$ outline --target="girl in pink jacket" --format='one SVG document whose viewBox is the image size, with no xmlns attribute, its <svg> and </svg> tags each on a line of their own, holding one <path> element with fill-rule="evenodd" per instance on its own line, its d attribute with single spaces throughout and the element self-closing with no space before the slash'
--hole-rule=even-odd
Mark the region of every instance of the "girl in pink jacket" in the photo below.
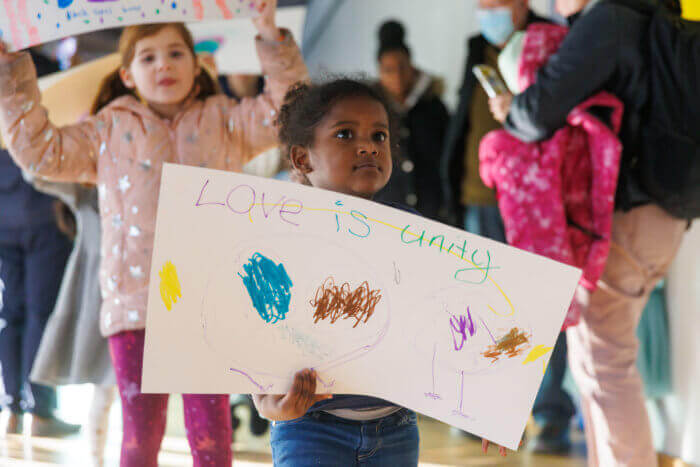
<svg viewBox="0 0 700 467">
<path fill-rule="evenodd" d="M 307 79 L 306 67 L 290 34 L 275 27 L 276 1 L 267 1 L 254 23 L 259 33 L 256 44 L 267 81 L 264 95 L 238 103 L 215 93 L 215 84 L 197 64 L 191 35 L 182 24 L 163 24 L 127 27 L 120 41 L 122 67 L 106 79 L 95 105 L 95 115 L 76 125 L 58 128 L 49 123 L 46 111 L 41 107 L 35 69 L 27 53 L 11 54 L 0 44 L 0 129 L 14 159 L 26 170 L 45 179 L 96 184 L 103 232 L 100 280 L 102 293 L 101 332 L 108 337 L 122 402 L 123 416 L 122 466 L 155 466 L 164 431 L 168 395 L 142 394 L 140 390 L 148 283 L 162 164 L 168 162 L 237 171 L 254 156 L 277 145 L 276 114 L 290 85 Z M 187 434 L 196 467 L 231 465 L 231 425 L 227 395 L 183 395 Z"/>
</svg>

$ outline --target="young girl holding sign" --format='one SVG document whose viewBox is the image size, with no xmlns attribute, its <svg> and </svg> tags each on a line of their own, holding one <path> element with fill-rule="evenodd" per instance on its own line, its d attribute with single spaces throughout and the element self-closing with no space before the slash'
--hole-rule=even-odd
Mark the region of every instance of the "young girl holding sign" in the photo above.
<svg viewBox="0 0 700 467">
<path fill-rule="evenodd" d="M 278 144 L 274 119 L 289 85 L 308 79 L 304 62 L 290 34 L 275 27 L 276 1 L 266 1 L 258 18 L 253 20 L 259 34 L 256 42 L 264 73 L 268 76 L 266 91 L 261 96 L 236 102 L 215 94 L 214 82 L 197 65 L 192 37 L 182 24 L 163 24 L 126 27 L 119 43 L 123 66 L 105 80 L 95 106 L 96 115 L 76 125 L 56 129 L 48 120 L 41 105 L 34 67 L 27 53 L 8 54 L 5 47 L 0 48 L 0 129 L 13 157 L 24 169 L 47 179 L 97 184 L 103 235 L 100 279 L 102 292 L 101 331 L 108 337 L 123 407 L 122 466 L 155 466 L 164 431 L 168 395 L 142 394 L 140 389 L 148 282 L 162 163 L 171 162 L 238 171 L 249 159 Z M 231 466 L 231 423 L 227 395 L 184 395 L 185 421 L 195 466 Z"/>
<path fill-rule="evenodd" d="M 289 92 L 279 117 L 281 141 L 291 160 L 293 168 L 306 183 L 316 187 L 370 199 L 388 183 L 392 170 L 392 158 L 397 142 L 396 120 L 385 98 L 374 89 L 359 82 L 343 79 L 316 86 L 299 85 Z M 271 436 L 274 466 L 339 465 L 418 465 L 419 437 L 415 413 L 380 399 L 356 395 L 316 395 L 316 373 L 308 368 L 297 373 L 290 391 L 285 395 L 254 395 L 255 404 L 262 415 L 274 421 Z"/>
</svg>

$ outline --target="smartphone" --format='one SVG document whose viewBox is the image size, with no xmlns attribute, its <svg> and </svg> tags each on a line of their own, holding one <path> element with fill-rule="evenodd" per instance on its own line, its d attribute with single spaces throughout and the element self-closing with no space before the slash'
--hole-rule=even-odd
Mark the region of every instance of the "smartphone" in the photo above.
<svg viewBox="0 0 700 467">
<path fill-rule="evenodd" d="M 492 98 L 508 92 L 507 87 L 494 68 L 488 65 L 475 65 L 472 70 L 475 75 L 486 92 L 489 98 Z"/>
</svg>

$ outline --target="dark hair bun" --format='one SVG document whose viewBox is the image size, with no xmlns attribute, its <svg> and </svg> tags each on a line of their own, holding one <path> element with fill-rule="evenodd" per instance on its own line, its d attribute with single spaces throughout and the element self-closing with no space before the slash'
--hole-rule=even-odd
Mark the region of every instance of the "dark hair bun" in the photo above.
<svg viewBox="0 0 700 467">
<path fill-rule="evenodd" d="M 397 45 L 404 45 L 405 37 L 405 29 L 402 24 L 394 20 L 390 20 L 383 23 L 380 28 L 378 33 L 381 46 L 390 45 L 396 46 Z"/>
<path fill-rule="evenodd" d="M 390 20 L 383 23 L 378 31 L 379 41 L 379 45 L 377 53 L 377 58 L 379 61 L 384 53 L 395 51 L 401 51 L 406 53 L 410 57 L 410 50 L 404 41 L 405 39 L 405 29 L 402 24 L 394 20 Z"/>
</svg>

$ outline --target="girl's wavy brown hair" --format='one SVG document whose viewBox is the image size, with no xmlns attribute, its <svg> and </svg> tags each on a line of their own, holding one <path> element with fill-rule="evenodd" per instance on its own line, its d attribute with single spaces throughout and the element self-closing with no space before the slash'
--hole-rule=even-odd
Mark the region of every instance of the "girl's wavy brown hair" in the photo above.
<svg viewBox="0 0 700 467">
<path fill-rule="evenodd" d="M 125 28 L 120 38 L 118 51 L 121 55 L 122 67 L 129 67 L 134 59 L 137 41 L 152 36 L 167 28 L 174 28 L 182 38 L 195 59 L 194 41 L 192 35 L 183 23 L 159 23 L 131 26 Z M 100 89 L 91 109 L 91 113 L 95 114 L 114 100 L 121 96 L 130 95 L 138 98 L 134 90 L 127 88 L 122 81 L 119 72 L 119 68 L 108 75 L 101 84 Z M 203 68 L 195 80 L 195 85 L 198 89 L 197 99 L 204 99 L 218 93 L 218 86 L 214 80 Z"/>
</svg>

